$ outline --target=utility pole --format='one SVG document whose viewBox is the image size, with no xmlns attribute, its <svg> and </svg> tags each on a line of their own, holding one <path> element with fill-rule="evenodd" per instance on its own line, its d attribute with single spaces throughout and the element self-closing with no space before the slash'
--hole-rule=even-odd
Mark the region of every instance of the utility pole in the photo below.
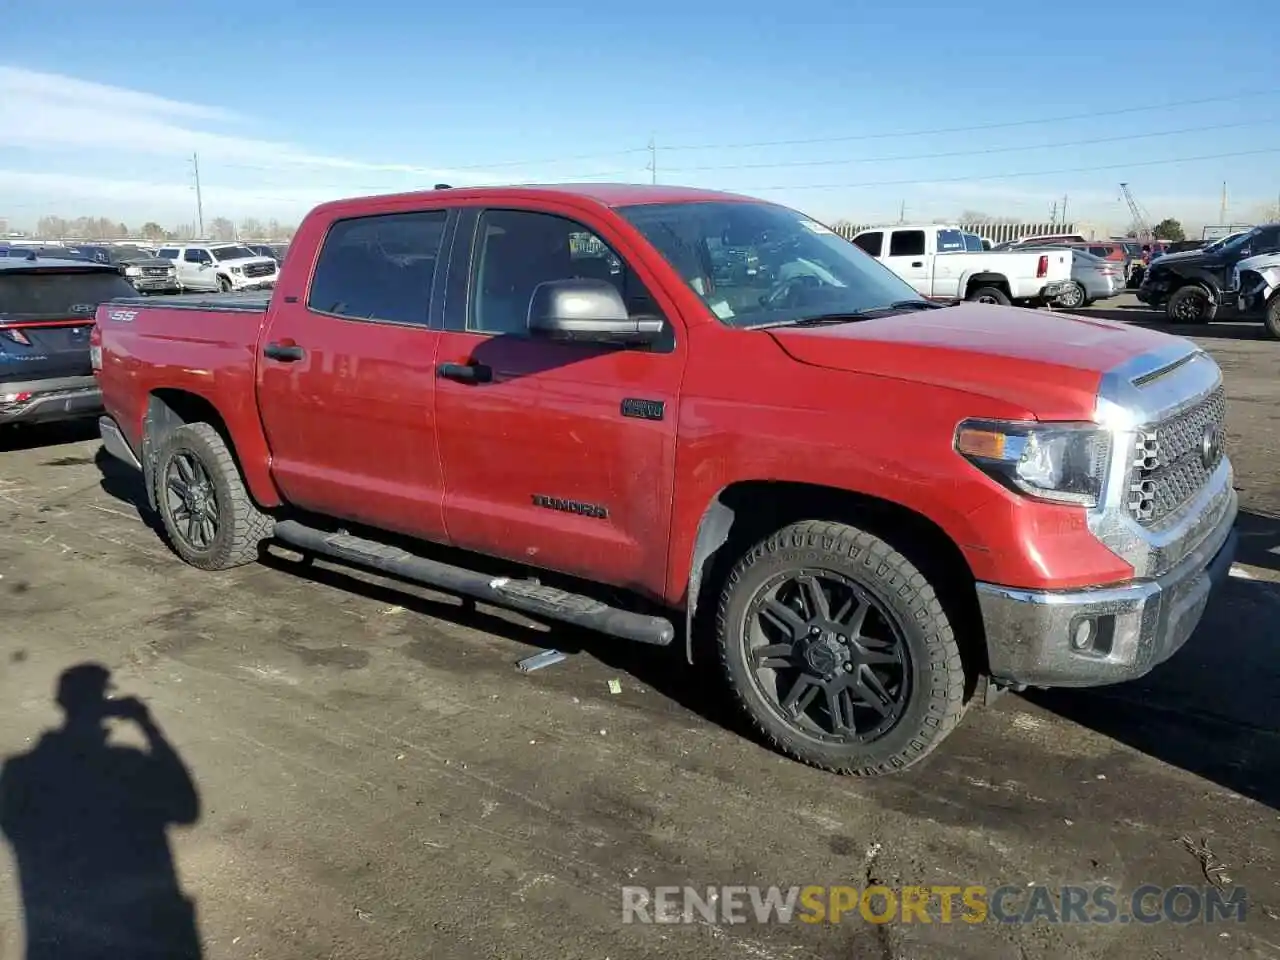
<svg viewBox="0 0 1280 960">
<path fill-rule="evenodd" d="M 1058 204 L 1055 200 L 1051 205 L 1051 226 L 1056 229 L 1057 224 Z"/>
<path fill-rule="evenodd" d="M 657 171 L 656 146 L 656 138 L 652 134 L 647 146 L 650 154 L 650 160 L 647 168 L 651 171 L 651 183 L 656 184 Z"/>
<path fill-rule="evenodd" d="M 1221 225 L 1226 225 L 1227 221 L 1227 183 L 1224 179 L 1222 186 L 1219 223 Z"/>
<path fill-rule="evenodd" d="M 1061 212 L 1062 222 L 1064 230 L 1067 229 L 1068 223 L 1067 217 L 1068 197 L 1065 193 L 1062 199 Z"/>
<path fill-rule="evenodd" d="M 197 238 L 203 238 L 204 234 L 202 198 L 200 176 L 198 162 L 198 154 L 194 153 L 192 158 L 197 205 Z"/>
<path fill-rule="evenodd" d="M 905 200 L 900 201 L 900 210 L 899 223 L 905 223 Z"/>
</svg>

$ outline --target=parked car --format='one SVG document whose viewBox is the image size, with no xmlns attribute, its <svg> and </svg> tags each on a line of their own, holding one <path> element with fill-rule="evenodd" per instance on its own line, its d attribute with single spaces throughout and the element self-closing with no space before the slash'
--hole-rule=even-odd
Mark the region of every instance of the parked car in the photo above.
<svg viewBox="0 0 1280 960">
<path fill-rule="evenodd" d="M 1097 301 L 1115 297 L 1126 288 L 1121 264 L 1098 257 L 1079 248 L 1072 247 L 1071 281 L 1053 302 L 1054 306 L 1066 309 L 1079 309 L 1087 307 Z M 1056 247 L 1031 247 L 1029 251 L 1052 250 Z"/>
<path fill-rule="evenodd" d="M 1225 411 L 1220 367 L 1192 341 L 1125 324 L 971 303 L 933 304 L 850 242 L 794 210 L 741 196 L 661 186 L 593 184 L 573 187 L 470 188 L 328 202 L 306 216 L 272 297 L 138 298 L 101 306 L 95 330 L 105 449 L 137 469 L 173 550 L 191 566 L 214 571 L 250 562 L 271 542 L 630 640 L 666 646 L 683 634 L 688 658 L 703 653 L 705 640 L 746 716 L 782 752 L 821 767 L 866 777 L 906 770 L 934 749 L 958 723 L 967 700 L 1011 687 L 1108 684 L 1145 674 L 1190 638 L 1211 583 L 1225 579 L 1234 556 L 1237 497 L 1222 443 Z M 717 280 L 708 250 L 712 242 L 757 249 L 769 269 Z"/>
<path fill-rule="evenodd" d="M 25 256 L 0 258 L 0 424 L 43 422 L 96 415 L 102 408 L 99 389 L 93 375 L 90 358 L 90 333 L 97 305 L 116 297 L 134 295 L 134 290 L 114 267 L 77 259 L 44 258 L 32 247 Z"/>
<path fill-rule="evenodd" d="M 1200 250 L 1169 254 L 1152 261 L 1147 270 L 1137 294 L 1139 300 L 1153 307 L 1164 307 L 1170 320 L 1181 323 L 1211 322 L 1223 306 L 1229 306 L 1235 268 L 1242 260 L 1259 255 L 1280 252 L 1280 222 L 1256 227 L 1217 246 L 1211 245 Z"/>
<path fill-rule="evenodd" d="M 931 299 L 961 299 L 1006 306 L 1011 304 L 1040 305 L 1051 302 L 1065 289 L 1070 280 L 1070 253 L 1064 249 L 1053 250 L 968 253 L 964 232 L 953 226 L 942 224 L 925 225 L 900 225 L 863 231 L 853 238 L 854 243 L 910 284 L 915 291 Z"/>
<path fill-rule="evenodd" d="M 1233 286 L 1238 293 L 1238 306 L 1243 313 L 1259 312 L 1263 314 L 1264 324 L 1269 336 L 1274 339 L 1280 339 L 1280 252 L 1247 258 L 1236 265 Z"/>
<path fill-rule="evenodd" d="M 177 277 L 177 266 L 168 260 L 154 256 L 138 248 L 120 245 L 105 248 L 108 263 L 114 264 L 138 292 L 145 294 L 169 294 L 180 293 L 182 289 Z"/>
<path fill-rule="evenodd" d="M 246 291 L 271 289 L 277 280 L 279 266 L 274 259 L 256 254 L 241 244 L 229 243 L 175 245 L 161 248 L 157 256 L 175 264 L 179 283 L 184 290 L 197 291 Z"/>
</svg>

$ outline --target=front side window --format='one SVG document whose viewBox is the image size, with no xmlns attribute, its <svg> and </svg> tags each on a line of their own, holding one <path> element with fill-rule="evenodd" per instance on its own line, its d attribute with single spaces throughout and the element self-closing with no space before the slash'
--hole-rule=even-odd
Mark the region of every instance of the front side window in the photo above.
<svg viewBox="0 0 1280 960">
<path fill-rule="evenodd" d="M 444 235 L 448 211 L 434 210 L 353 218 L 334 223 L 324 240 L 307 300 L 308 309 L 346 318 L 427 325 L 435 271 Z"/>
<path fill-rule="evenodd" d="M 889 257 L 922 256 L 925 252 L 925 235 L 923 230 L 910 230 L 908 231 L 894 231 L 891 235 Z"/>
<path fill-rule="evenodd" d="M 594 279 L 614 284 L 632 316 L 655 316 L 660 313 L 643 284 L 604 241 L 580 224 L 563 217 L 531 211 L 487 210 L 478 219 L 473 270 L 471 308 L 467 329 L 499 335 L 523 335 L 527 332 L 529 308 L 534 290 L 540 283 L 565 279 Z"/>
<path fill-rule="evenodd" d="M 818 315 L 858 312 L 888 307 L 904 301 L 919 302 L 921 297 L 904 281 L 858 246 L 790 208 L 761 202 L 715 201 L 625 206 L 618 209 L 685 280 L 713 314 L 728 326 L 749 327 L 790 322 Z M 717 268 L 712 249 L 722 251 L 731 269 Z"/>
</svg>

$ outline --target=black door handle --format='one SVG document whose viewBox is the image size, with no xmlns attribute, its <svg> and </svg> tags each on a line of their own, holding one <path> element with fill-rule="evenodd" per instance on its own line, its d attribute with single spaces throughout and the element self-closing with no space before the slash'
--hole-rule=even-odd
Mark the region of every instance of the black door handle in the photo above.
<svg viewBox="0 0 1280 960">
<path fill-rule="evenodd" d="M 492 381 L 492 368 L 487 365 L 478 363 L 442 363 L 437 366 L 436 373 L 437 377 L 472 383 L 487 383 Z"/>
<path fill-rule="evenodd" d="M 286 362 L 294 362 L 304 358 L 304 349 L 296 345 L 287 345 L 273 342 L 266 345 L 263 349 L 264 356 L 271 359 Z"/>
<path fill-rule="evenodd" d="M 910 265 L 913 267 L 923 267 L 923 261 L 915 261 Z"/>
</svg>

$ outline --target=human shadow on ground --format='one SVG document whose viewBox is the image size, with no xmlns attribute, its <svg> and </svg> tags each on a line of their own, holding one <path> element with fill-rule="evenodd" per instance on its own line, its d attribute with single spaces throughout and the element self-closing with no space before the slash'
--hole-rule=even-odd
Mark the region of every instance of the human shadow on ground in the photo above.
<svg viewBox="0 0 1280 960">
<path fill-rule="evenodd" d="M 202 954 L 193 902 L 180 888 L 167 835 L 169 825 L 194 825 L 201 814 L 198 791 L 187 768 L 141 701 L 132 697 L 110 698 L 110 672 L 99 664 L 85 663 L 66 669 L 59 679 L 56 698 L 66 717 L 62 726 L 46 732 L 30 751 L 7 758 L 0 773 L 0 828 L 12 849 L 18 869 L 29 960 L 198 960 Z M 109 742 L 111 719 L 130 722 L 148 743 L 146 751 Z"/>
</svg>

